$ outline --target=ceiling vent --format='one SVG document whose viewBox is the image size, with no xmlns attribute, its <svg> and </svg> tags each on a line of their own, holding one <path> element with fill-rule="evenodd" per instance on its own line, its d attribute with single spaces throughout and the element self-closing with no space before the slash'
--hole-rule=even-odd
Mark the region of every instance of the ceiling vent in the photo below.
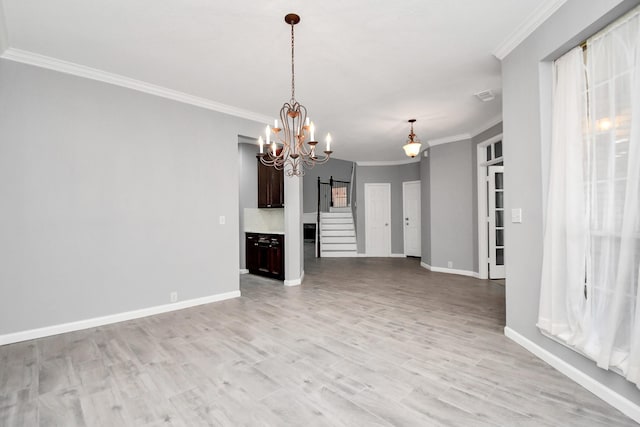
<svg viewBox="0 0 640 427">
<path fill-rule="evenodd" d="M 495 97 L 492 91 L 490 90 L 487 90 L 476 93 L 475 96 L 483 102 L 487 102 L 493 100 Z"/>
</svg>

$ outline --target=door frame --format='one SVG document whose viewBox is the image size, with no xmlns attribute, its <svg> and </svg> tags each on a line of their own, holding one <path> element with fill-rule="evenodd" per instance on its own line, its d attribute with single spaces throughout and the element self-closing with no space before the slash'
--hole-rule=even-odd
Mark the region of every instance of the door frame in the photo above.
<svg viewBox="0 0 640 427">
<path fill-rule="evenodd" d="M 367 252 L 368 238 L 368 223 L 367 219 L 368 215 L 368 205 L 367 198 L 368 188 L 375 186 L 385 186 L 388 190 L 388 210 L 389 226 L 387 226 L 388 243 L 387 252 L 387 257 L 391 256 L 392 247 L 391 234 L 391 183 L 364 183 L 364 193 L 365 215 L 365 256 L 372 256 Z"/>
<path fill-rule="evenodd" d="M 407 256 L 407 239 L 406 237 L 407 229 L 404 225 L 407 217 L 406 208 L 406 193 L 405 189 L 407 184 L 418 184 L 420 191 L 421 189 L 421 180 L 415 180 L 413 181 L 404 181 L 402 184 L 402 189 L 403 221 L 403 251 L 405 256 Z M 420 228 L 421 231 L 421 215 L 422 217 L 421 208 L 421 200 L 420 201 L 419 206 L 420 210 L 420 214 L 418 219 Z M 421 257 L 422 252 L 421 237 L 420 235 L 420 253 L 417 257 Z M 421 198 L 421 192 L 419 192 L 419 197 Z"/>
<path fill-rule="evenodd" d="M 487 213 L 488 209 L 487 198 L 487 169 L 491 162 L 487 162 L 486 155 L 486 147 L 503 139 L 503 133 L 499 134 L 477 144 L 477 214 L 478 228 L 477 226 L 478 238 L 478 273 L 480 279 L 488 279 L 489 273 L 488 261 L 489 257 L 488 248 L 489 239 L 487 227 Z"/>
</svg>

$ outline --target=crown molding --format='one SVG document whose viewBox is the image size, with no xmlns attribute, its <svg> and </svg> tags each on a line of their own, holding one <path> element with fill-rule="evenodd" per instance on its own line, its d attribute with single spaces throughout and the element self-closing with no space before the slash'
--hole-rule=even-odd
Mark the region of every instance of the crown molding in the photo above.
<svg viewBox="0 0 640 427">
<path fill-rule="evenodd" d="M 478 128 L 473 132 L 471 134 L 472 138 L 487 130 L 503 121 L 502 116 L 502 114 L 500 114 L 482 126 Z"/>
<path fill-rule="evenodd" d="M 103 82 L 172 100 L 210 110 L 266 124 L 272 122 L 273 118 L 268 116 L 217 102 L 142 81 L 69 62 L 19 49 L 8 48 L 0 57 L 10 60 L 85 78 Z"/>
<path fill-rule="evenodd" d="M 465 140 L 472 138 L 472 135 L 468 133 L 464 133 L 462 134 L 454 135 L 446 137 L 429 140 L 427 142 L 429 147 L 432 147 L 438 145 Z"/>
<path fill-rule="evenodd" d="M 564 4 L 568 0 L 546 0 L 541 2 L 537 8 L 504 40 L 496 47 L 492 53 L 497 59 L 502 60 L 514 49 L 530 35 L 545 21 Z"/>
<path fill-rule="evenodd" d="M 7 25 L 6 20 L 6 15 L 4 9 L 3 2 L 4 1 L 0 0 L 0 56 L 9 48 L 9 41 Z"/>
<path fill-rule="evenodd" d="M 404 160 L 386 161 L 355 161 L 356 165 L 361 166 L 387 166 L 402 165 L 420 162 L 421 155 L 419 155 L 414 158 Z"/>
</svg>

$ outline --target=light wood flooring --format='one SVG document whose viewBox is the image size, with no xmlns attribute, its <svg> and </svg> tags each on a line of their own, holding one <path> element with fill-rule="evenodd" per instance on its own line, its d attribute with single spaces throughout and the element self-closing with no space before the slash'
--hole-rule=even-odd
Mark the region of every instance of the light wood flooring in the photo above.
<svg viewBox="0 0 640 427">
<path fill-rule="evenodd" d="M 241 276 L 241 298 L 98 328 L 0 347 L 0 426 L 139 426 L 154 425 L 197 426 L 203 425 L 240 426 L 629 426 L 635 423 L 503 336 L 504 316 L 504 286 L 455 275 L 427 272 L 413 259 L 307 259 L 305 280 L 302 287 L 284 288 L 281 283 L 249 275 Z"/>
</svg>

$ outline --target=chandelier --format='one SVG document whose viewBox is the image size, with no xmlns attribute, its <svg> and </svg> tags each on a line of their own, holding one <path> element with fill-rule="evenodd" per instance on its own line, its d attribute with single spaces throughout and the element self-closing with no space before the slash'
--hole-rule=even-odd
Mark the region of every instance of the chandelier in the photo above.
<svg viewBox="0 0 640 427">
<path fill-rule="evenodd" d="M 421 144 L 419 140 L 417 139 L 413 129 L 413 123 L 416 122 L 416 119 L 409 119 L 408 121 L 411 125 L 411 129 L 407 143 L 403 147 L 406 155 L 412 158 L 416 157 L 420 152 Z"/>
<path fill-rule="evenodd" d="M 288 166 L 286 172 L 288 176 L 299 176 L 304 175 L 303 167 L 312 168 L 317 164 L 323 164 L 329 160 L 331 153 L 331 134 L 326 135 L 326 148 L 322 157 L 317 157 L 316 148 L 318 143 L 315 139 L 315 127 L 308 116 L 306 108 L 295 99 L 294 37 L 294 26 L 300 22 L 300 17 L 293 13 L 285 15 L 285 22 L 291 26 L 291 99 L 283 105 L 280 111 L 281 128 L 276 118 L 274 122 L 274 127 L 267 126 L 265 132 L 266 141 L 259 137 L 260 152 L 259 157 L 263 164 L 281 170 Z M 272 132 L 274 139 L 270 140 Z"/>
</svg>

